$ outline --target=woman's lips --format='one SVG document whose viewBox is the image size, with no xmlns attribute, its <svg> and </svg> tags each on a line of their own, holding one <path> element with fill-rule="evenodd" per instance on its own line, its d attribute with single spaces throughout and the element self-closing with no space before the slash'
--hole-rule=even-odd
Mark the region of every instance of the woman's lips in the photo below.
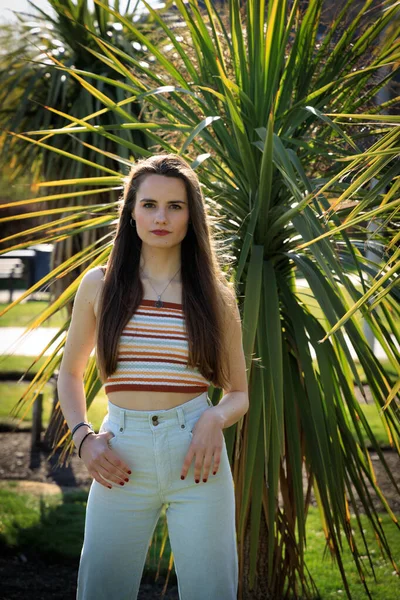
<svg viewBox="0 0 400 600">
<path fill-rule="evenodd" d="M 153 234 L 161 236 L 166 235 L 167 235 L 171 232 L 167 231 L 152 231 Z"/>
</svg>

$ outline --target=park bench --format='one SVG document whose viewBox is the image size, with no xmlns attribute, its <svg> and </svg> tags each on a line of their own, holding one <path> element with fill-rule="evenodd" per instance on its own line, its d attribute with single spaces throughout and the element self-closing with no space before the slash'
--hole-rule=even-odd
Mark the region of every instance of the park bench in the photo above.
<svg viewBox="0 0 400 600">
<path fill-rule="evenodd" d="M 9 291 L 9 303 L 12 303 L 13 292 L 15 288 L 15 281 L 19 280 L 24 278 L 25 266 L 21 258 L 0 256 L 0 280 L 6 284 L 6 286 Z"/>
</svg>

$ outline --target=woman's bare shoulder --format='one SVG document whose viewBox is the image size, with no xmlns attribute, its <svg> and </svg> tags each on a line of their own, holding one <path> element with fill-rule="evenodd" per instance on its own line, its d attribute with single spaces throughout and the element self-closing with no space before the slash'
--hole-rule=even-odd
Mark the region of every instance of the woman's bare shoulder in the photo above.
<svg viewBox="0 0 400 600">
<path fill-rule="evenodd" d="M 91 269 L 86 272 L 81 281 L 80 287 L 80 291 L 92 305 L 94 309 L 95 315 L 97 312 L 97 304 L 99 297 L 99 293 L 103 287 L 105 272 L 105 268 L 98 266 Z"/>
<path fill-rule="evenodd" d="M 81 285 L 82 283 L 88 291 L 93 291 L 96 293 L 98 289 L 102 284 L 104 280 L 105 275 L 102 267 L 93 267 L 93 268 L 86 272 L 82 279 Z"/>
<path fill-rule="evenodd" d="M 105 267 L 97 266 L 88 270 L 85 274 L 82 280 L 84 280 L 87 282 L 96 283 L 100 281 L 104 280 L 105 272 Z"/>
</svg>

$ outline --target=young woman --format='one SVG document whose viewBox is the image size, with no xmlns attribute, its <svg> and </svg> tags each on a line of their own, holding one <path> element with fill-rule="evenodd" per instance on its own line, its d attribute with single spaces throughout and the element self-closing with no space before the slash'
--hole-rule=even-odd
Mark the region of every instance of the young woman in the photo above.
<svg viewBox="0 0 400 600">
<path fill-rule="evenodd" d="M 234 485 L 222 429 L 237 422 L 248 410 L 249 402 L 240 317 L 233 287 L 227 280 L 219 264 L 197 175 L 178 154 L 155 155 L 135 163 L 126 181 L 113 248 L 105 268 L 93 268 L 84 275 L 78 289 L 58 380 L 58 390 L 62 410 L 81 458 L 93 479 L 88 498 L 83 546 L 79 566 L 77 600 L 136 600 L 150 542 L 164 504 L 181 600 L 233 600 L 237 599 L 238 561 L 236 538 Z M 98 370 L 108 398 L 108 411 L 97 435 L 87 421 L 83 376 L 90 353 L 95 346 Z M 206 394 L 210 383 L 222 389 L 224 396 L 215 407 Z"/>
</svg>

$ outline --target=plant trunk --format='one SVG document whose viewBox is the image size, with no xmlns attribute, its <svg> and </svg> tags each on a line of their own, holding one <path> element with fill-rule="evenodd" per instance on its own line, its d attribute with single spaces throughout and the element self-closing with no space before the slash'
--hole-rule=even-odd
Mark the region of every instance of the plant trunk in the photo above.
<svg viewBox="0 0 400 600">
<path fill-rule="evenodd" d="M 239 583 L 238 600 L 273 600 L 273 595 L 269 589 L 267 575 L 268 545 L 268 532 L 263 509 L 261 513 L 260 532 L 257 553 L 257 557 L 256 572 L 254 580 L 254 587 L 250 590 L 250 518 L 247 521 L 244 538 L 243 553 L 243 568 Z"/>
</svg>

